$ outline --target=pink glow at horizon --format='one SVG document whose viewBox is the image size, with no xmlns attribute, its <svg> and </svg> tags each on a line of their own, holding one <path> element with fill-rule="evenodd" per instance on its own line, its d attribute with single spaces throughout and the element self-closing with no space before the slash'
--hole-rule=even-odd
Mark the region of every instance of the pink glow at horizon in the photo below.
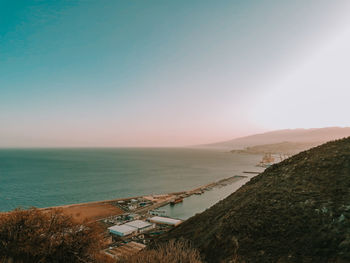
<svg viewBox="0 0 350 263">
<path fill-rule="evenodd" d="M 335 126 L 350 127 L 350 73 L 350 1 L 309 1 L 224 1 L 220 3 L 213 1 L 195 1 L 185 4 L 180 1 L 165 1 L 161 4 L 146 4 L 142 1 L 126 2 L 112 1 L 105 6 L 92 2 L 81 1 L 75 5 L 67 3 L 38 3 L 29 1 L 20 8 L 14 4 L 12 13 L 2 14 L 8 23 L 0 28 L 4 59 L 0 59 L 0 148 L 9 147 L 162 147 L 206 144 L 278 129 L 299 128 L 313 128 Z"/>
</svg>

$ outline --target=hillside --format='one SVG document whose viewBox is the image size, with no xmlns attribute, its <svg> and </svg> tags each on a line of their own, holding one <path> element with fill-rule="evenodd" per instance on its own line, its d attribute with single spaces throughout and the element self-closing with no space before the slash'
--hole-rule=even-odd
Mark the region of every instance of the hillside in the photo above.
<svg viewBox="0 0 350 263">
<path fill-rule="evenodd" d="M 280 154 L 293 155 L 319 145 L 322 143 L 312 142 L 283 142 L 279 143 L 271 144 L 266 144 L 248 147 L 244 149 L 238 150 L 233 150 L 230 152 L 235 153 L 239 153 L 258 154 L 271 153 L 276 154 Z"/>
<path fill-rule="evenodd" d="M 207 262 L 350 262 L 350 138 L 330 142 L 294 156 L 267 169 L 231 195 L 204 212 L 193 217 L 160 238 L 160 242 L 172 239 L 188 239 L 192 241 L 194 246 L 198 248 Z"/>
<path fill-rule="evenodd" d="M 350 136 L 350 127 L 340 128 L 342 127 L 329 127 L 327 128 L 299 129 L 295 129 L 279 130 L 238 138 L 232 140 L 210 144 L 203 145 L 199 146 L 205 148 L 233 150 L 236 149 L 242 149 L 246 147 L 269 144 L 274 144 L 284 142 L 312 143 L 316 143 L 317 146 L 328 141 L 342 138 Z"/>
</svg>

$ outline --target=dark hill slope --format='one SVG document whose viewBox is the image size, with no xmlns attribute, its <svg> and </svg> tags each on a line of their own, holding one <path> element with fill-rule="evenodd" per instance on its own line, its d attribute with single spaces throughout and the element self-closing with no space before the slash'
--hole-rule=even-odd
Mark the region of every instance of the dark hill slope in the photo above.
<svg viewBox="0 0 350 263">
<path fill-rule="evenodd" d="M 161 241 L 165 240 L 185 238 L 191 240 L 208 262 L 346 262 L 350 262 L 350 138 L 330 142 L 299 154 L 269 168 L 242 187 L 236 192 L 204 212 L 195 216 L 161 237 Z"/>
</svg>

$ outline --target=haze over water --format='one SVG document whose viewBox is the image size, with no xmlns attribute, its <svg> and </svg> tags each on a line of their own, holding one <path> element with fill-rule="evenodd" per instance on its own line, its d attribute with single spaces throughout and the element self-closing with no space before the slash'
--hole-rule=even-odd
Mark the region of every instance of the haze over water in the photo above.
<svg viewBox="0 0 350 263">
<path fill-rule="evenodd" d="M 248 155 L 239 155 L 208 150 L 172 148 L 166 149 L 142 149 L 131 148 L 127 149 L 22 149 L 0 150 L 0 211 L 6 211 L 20 206 L 27 207 L 33 206 L 43 207 L 102 200 L 151 194 L 166 193 L 170 192 L 188 190 L 204 184 L 235 175 L 240 175 L 245 170 L 252 170 L 254 165 L 260 160 L 260 156 Z"/>
<path fill-rule="evenodd" d="M 0 78 L 0 150 L 0 194 L 0 212 L 20 206 L 35 206 L 42 207 L 148 194 L 185 190 L 236 174 L 257 162 L 259 158 L 252 156 L 240 156 L 200 150 L 178 149 L 101 149 L 105 147 L 179 147 L 212 143 L 277 129 L 349 126 L 350 69 L 350 1 L 341 0 L 279 1 L 274 0 L 252 1 L 237 0 L 147 1 L 143 0 L 123 1 L 70 1 L 2 0 L 0 4 Z M 20 150 L 14 148 L 56 148 L 62 149 Z M 74 150 L 61 148 L 85 148 Z"/>
<path fill-rule="evenodd" d="M 350 66 L 350 2 L 343 0 L 278 1 L 274 0 L 251 1 L 237 0 L 146 1 L 142 0 L 69 1 L 1 0 L 0 5 L 0 78 L 0 148 L 18 147 L 165 147 L 204 144 L 272 130 L 291 128 L 311 128 L 331 126 L 349 126 L 350 105 L 348 101 L 350 77 L 348 70 Z"/>
</svg>

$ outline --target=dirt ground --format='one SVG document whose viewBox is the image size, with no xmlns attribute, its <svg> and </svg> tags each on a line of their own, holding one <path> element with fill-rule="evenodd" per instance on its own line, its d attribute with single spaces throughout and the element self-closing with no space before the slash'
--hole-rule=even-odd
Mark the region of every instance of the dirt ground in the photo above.
<svg viewBox="0 0 350 263">
<path fill-rule="evenodd" d="M 60 207 L 62 209 L 65 214 L 70 215 L 75 219 L 79 221 L 88 220 L 96 220 L 108 217 L 109 216 L 122 214 L 125 212 L 119 208 L 109 203 L 89 203 L 85 204 L 79 204 Z"/>
</svg>

